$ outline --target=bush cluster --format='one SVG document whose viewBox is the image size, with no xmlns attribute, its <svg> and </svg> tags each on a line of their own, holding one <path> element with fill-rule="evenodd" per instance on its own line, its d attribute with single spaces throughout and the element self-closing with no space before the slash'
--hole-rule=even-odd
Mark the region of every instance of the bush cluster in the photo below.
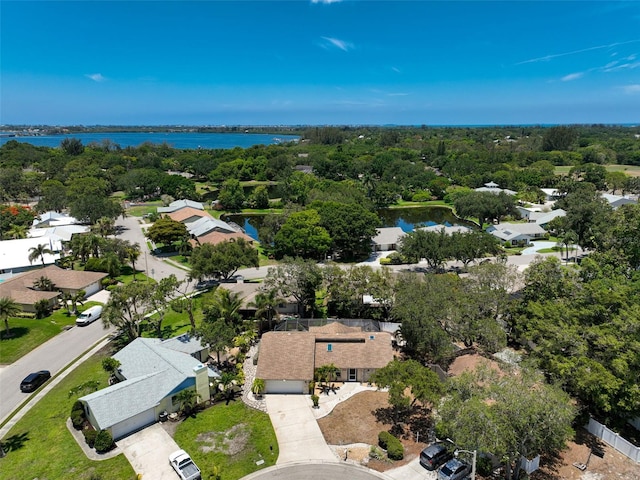
<svg viewBox="0 0 640 480">
<path fill-rule="evenodd" d="M 92 448 L 95 446 L 95 442 L 98 432 L 92 429 L 88 429 L 83 431 L 83 434 L 86 442 L 88 446 Z"/>
<path fill-rule="evenodd" d="M 398 439 L 387 431 L 381 431 L 378 436 L 378 440 L 379 446 L 387 451 L 387 455 L 390 459 L 395 460 L 399 460 L 403 459 L 404 455 L 404 448 L 399 439 Z"/>
<path fill-rule="evenodd" d="M 85 414 L 83 406 L 81 402 L 77 400 L 73 404 L 70 417 L 73 425 L 76 430 L 81 430 L 84 424 L 85 420 Z"/>
<path fill-rule="evenodd" d="M 100 430 L 96 435 L 94 445 L 95 448 L 98 453 L 108 452 L 113 446 L 113 440 L 112 436 L 108 431 L 104 430 Z"/>
</svg>

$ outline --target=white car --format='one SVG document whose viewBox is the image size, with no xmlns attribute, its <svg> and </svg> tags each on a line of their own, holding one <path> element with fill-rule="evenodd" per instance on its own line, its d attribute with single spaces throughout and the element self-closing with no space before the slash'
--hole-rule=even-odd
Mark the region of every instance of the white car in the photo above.
<svg viewBox="0 0 640 480">
<path fill-rule="evenodd" d="M 200 470 L 187 453 L 183 450 L 178 450 L 169 455 L 169 462 L 178 475 L 183 480 L 201 480 L 201 474 Z"/>
<path fill-rule="evenodd" d="M 103 307 L 98 305 L 91 307 L 78 315 L 76 319 L 76 325 L 80 326 L 84 326 L 89 324 L 99 319 L 102 313 Z"/>
</svg>

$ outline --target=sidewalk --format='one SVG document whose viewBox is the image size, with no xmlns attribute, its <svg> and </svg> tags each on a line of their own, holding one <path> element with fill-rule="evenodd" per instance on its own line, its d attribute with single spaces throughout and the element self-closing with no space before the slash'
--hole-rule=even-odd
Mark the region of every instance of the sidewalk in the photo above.
<svg viewBox="0 0 640 480">
<path fill-rule="evenodd" d="M 377 391 L 376 387 L 366 385 L 356 382 L 346 382 L 341 384 L 340 388 L 335 393 L 331 392 L 328 394 L 319 394 L 319 408 L 313 409 L 313 413 L 316 419 L 322 418 L 330 413 L 338 403 L 345 401 L 356 394 L 365 391 Z"/>
</svg>

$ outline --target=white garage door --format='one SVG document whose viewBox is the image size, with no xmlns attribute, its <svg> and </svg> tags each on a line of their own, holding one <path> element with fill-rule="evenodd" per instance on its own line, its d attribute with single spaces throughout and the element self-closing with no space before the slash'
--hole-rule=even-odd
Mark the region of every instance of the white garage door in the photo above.
<svg viewBox="0 0 640 480">
<path fill-rule="evenodd" d="M 132 417 L 117 424 L 112 427 L 112 435 L 115 441 L 116 440 L 156 422 L 155 413 L 154 409 L 152 409 L 142 412 Z"/>
<path fill-rule="evenodd" d="M 279 394 L 301 394 L 306 393 L 305 388 L 305 381 L 291 381 L 269 380 L 266 381 L 265 389 L 266 393 Z"/>
</svg>

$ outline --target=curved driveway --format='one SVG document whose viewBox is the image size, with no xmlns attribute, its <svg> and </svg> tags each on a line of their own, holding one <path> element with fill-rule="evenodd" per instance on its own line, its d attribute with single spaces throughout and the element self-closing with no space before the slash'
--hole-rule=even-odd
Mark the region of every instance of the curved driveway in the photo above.
<svg viewBox="0 0 640 480">
<path fill-rule="evenodd" d="M 243 478 L 243 480 L 297 480 L 301 479 L 310 480 L 389 480 L 391 477 L 375 471 L 349 463 L 312 461 L 304 463 L 292 463 L 285 465 L 278 465 L 261 470 Z"/>
</svg>

